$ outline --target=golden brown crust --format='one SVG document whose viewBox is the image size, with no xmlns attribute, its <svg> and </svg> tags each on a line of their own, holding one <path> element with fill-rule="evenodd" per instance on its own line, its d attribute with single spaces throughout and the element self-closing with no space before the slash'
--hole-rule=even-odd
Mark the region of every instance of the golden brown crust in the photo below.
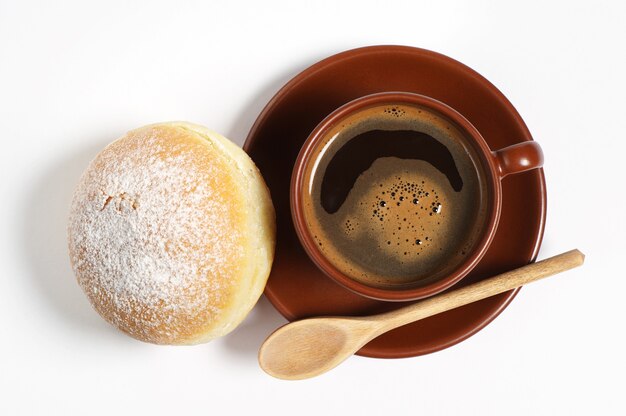
<svg viewBox="0 0 626 416">
<path fill-rule="evenodd" d="M 271 267 L 275 238 L 274 213 L 268 191 L 257 169 L 245 152 L 221 136 L 200 126 L 178 122 L 152 125 L 134 130 L 105 148 L 91 164 L 81 179 L 73 200 L 68 231 L 70 256 L 78 281 L 97 311 L 107 320 L 132 336 L 144 341 L 162 344 L 183 344 L 203 342 L 229 332 L 244 318 L 261 294 Z"/>
</svg>

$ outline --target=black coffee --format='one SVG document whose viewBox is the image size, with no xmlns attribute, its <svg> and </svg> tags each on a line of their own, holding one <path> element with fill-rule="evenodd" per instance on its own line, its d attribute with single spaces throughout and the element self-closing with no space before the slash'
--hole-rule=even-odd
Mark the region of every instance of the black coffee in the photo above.
<svg viewBox="0 0 626 416">
<path fill-rule="evenodd" d="M 481 192 L 482 170 L 477 154 L 467 142 L 462 132 L 446 119 L 425 108 L 403 104 L 371 107 L 354 114 L 329 130 L 314 151 L 304 175 L 306 189 L 302 201 L 307 224 L 320 250 L 339 270 L 355 279 L 371 285 L 401 285 L 431 282 L 455 269 L 473 248 L 484 226 L 486 211 L 485 195 Z"/>
</svg>

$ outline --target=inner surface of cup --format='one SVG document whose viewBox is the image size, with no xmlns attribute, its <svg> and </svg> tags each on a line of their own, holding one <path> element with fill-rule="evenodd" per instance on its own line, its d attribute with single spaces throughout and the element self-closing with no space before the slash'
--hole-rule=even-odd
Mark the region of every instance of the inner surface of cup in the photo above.
<svg viewBox="0 0 626 416">
<path fill-rule="evenodd" d="M 425 286 L 449 276 L 456 271 L 484 245 L 486 229 L 490 221 L 490 203 L 493 197 L 484 160 L 468 132 L 444 114 L 428 106 L 401 101 L 369 104 L 332 116 L 310 138 L 301 163 L 299 204 L 303 223 L 298 232 L 308 240 L 308 252 L 314 251 L 314 259 L 330 275 L 340 274 L 366 286 L 387 289 L 402 289 Z"/>
</svg>

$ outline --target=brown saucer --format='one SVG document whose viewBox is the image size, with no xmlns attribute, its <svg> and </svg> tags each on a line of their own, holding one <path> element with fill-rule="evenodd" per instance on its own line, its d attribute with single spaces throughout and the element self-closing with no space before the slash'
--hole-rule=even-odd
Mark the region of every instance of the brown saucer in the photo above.
<svg viewBox="0 0 626 416">
<path fill-rule="evenodd" d="M 330 57 L 310 67 L 289 81 L 272 99 L 260 114 L 249 134 L 244 147 L 259 167 L 270 189 L 276 210 L 278 231 L 276 256 L 265 294 L 275 307 L 289 320 L 322 315 L 366 315 L 401 307 L 403 303 L 389 303 L 361 297 L 336 284 L 315 267 L 300 245 L 292 223 L 289 202 L 289 186 L 292 169 L 301 146 L 315 126 L 336 108 L 360 96 L 383 91 L 404 91 L 424 94 L 444 102 L 463 114 L 483 135 L 493 151 L 532 138 L 524 122 L 510 103 L 490 82 L 468 67 L 448 57 L 422 49 L 400 46 L 375 46 L 351 50 Z M 543 236 L 546 210 L 546 194 L 543 170 L 538 169 L 503 179 L 503 201 L 500 225 L 490 248 L 474 271 L 462 280 L 455 288 L 528 263 L 535 259 Z M 491 322 L 511 301 L 519 290 L 515 290 L 396 329 L 375 339 L 360 350 L 359 355 L 383 358 L 397 358 L 421 355 L 444 349 L 469 337 Z"/>
</svg>

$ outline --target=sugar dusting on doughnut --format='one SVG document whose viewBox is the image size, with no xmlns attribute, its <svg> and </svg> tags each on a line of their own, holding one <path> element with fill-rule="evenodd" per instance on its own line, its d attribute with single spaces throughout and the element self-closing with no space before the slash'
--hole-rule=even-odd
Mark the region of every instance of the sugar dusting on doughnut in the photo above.
<svg viewBox="0 0 626 416">
<path fill-rule="evenodd" d="M 223 313 L 230 309 L 240 287 L 246 252 L 249 245 L 245 219 L 249 202 L 236 172 L 241 170 L 217 145 L 202 138 L 188 139 L 193 132 L 183 126 L 155 125 L 132 131 L 103 150 L 95 159 L 82 177 L 73 199 L 68 231 L 71 260 L 78 281 L 97 311 L 111 323 L 138 339 L 161 344 L 192 343 L 197 341 L 198 334 L 226 329 L 221 328 L 238 322 L 220 322 Z"/>
</svg>

